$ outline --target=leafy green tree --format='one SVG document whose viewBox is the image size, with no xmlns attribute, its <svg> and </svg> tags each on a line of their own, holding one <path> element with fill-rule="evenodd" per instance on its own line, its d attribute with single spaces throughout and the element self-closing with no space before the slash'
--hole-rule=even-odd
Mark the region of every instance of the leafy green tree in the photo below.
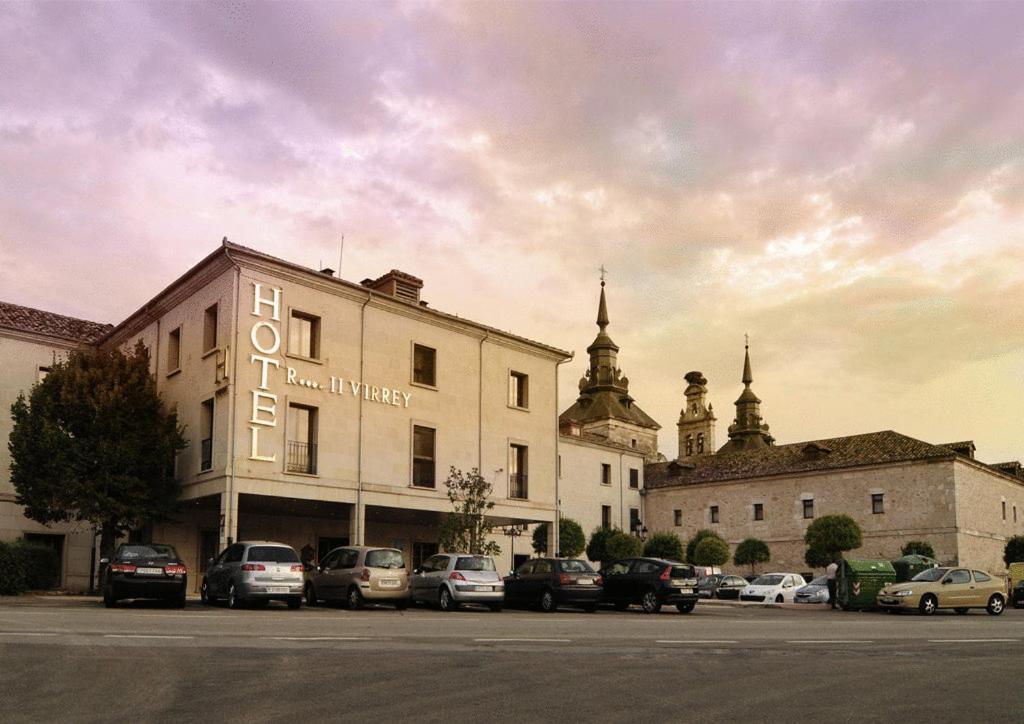
<svg viewBox="0 0 1024 724">
<path fill-rule="evenodd" d="M 636 557 L 641 555 L 642 545 L 639 539 L 635 536 L 620 530 L 615 530 L 606 542 L 606 551 L 608 555 L 608 561 L 618 560 L 628 558 Z"/>
<path fill-rule="evenodd" d="M 862 545 L 862 534 L 859 525 L 849 516 L 841 514 L 839 515 L 828 515 L 815 519 L 807 528 L 804 539 L 807 546 L 827 556 L 831 562 L 839 559 L 844 552 L 858 548 Z"/>
<path fill-rule="evenodd" d="M 935 558 L 934 550 L 930 543 L 923 541 L 910 541 L 901 548 L 901 555 L 905 556 L 912 555 L 919 555 L 931 558 Z"/>
<path fill-rule="evenodd" d="M 826 567 L 835 561 L 835 556 L 815 548 L 811 547 L 806 550 L 805 555 L 805 563 L 811 568 L 822 568 Z"/>
<path fill-rule="evenodd" d="M 1024 536 L 1019 535 L 1009 538 L 1004 549 L 1004 561 L 1008 567 L 1013 562 L 1024 562 Z"/>
<path fill-rule="evenodd" d="M 586 547 L 586 554 L 588 559 L 597 562 L 611 561 L 607 551 L 607 543 L 615 529 L 609 528 L 599 527 L 592 532 Z"/>
<path fill-rule="evenodd" d="M 645 543 L 643 547 L 643 555 L 651 557 L 675 561 L 682 561 L 684 556 L 684 548 L 682 543 L 678 536 L 671 532 L 660 532 L 652 535 Z"/>
<path fill-rule="evenodd" d="M 582 528 L 577 521 L 566 517 L 560 519 L 559 530 L 559 556 L 573 558 L 583 552 L 586 546 L 586 539 Z M 532 546 L 535 553 L 542 555 L 548 553 L 548 523 L 543 523 L 534 530 L 532 541 Z"/>
<path fill-rule="evenodd" d="M 25 507 L 25 516 L 44 524 L 71 520 L 89 522 L 101 532 L 100 555 L 109 559 L 117 538 L 142 523 L 164 520 L 176 510 L 179 491 L 172 464 L 175 454 L 186 446 L 175 417 L 165 411 L 149 368 L 149 354 L 140 342 L 131 352 L 86 350 L 72 351 L 66 359 L 53 365 L 48 375 L 12 405 L 13 428 L 8 443 L 11 459 L 11 479 L 16 492 L 16 501 Z"/>
<path fill-rule="evenodd" d="M 689 540 L 686 546 L 686 562 L 695 563 L 694 556 L 696 547 L 703 538 L 708 537 L 714 537 L 722 540 L 720 535 L 713 530 L 705 529 L 699 529 Z"/>
<path fill-rule="evenodd" d="M 694 552 L 694 558 L 693 563 L 705 566 L 720 566 L 728 561 L 729 557 L 729 548 L 727 543 L 718 536 L 706 536 L 697 543 Z"/>
<path fill-rule="evenodd" d="M 770 559 L 770 550 L 767 544 L 762 540 L 755 538 L 747 538 L 739 543 L 733 555 L 733 563 L 738 566 L 749 565 L 751 568 L 751 574 L 754 574 L 756 565 L 768 562 Z"/>
<path fill-rule="evenodd" d="M 474 468 L 467 474 L 453 466 L 445 483 L 448 497 L 453 507 L 453 512 L 449 513 L 440 528 L 438 544 L 443 550 L 470 553 L 478 555 L 498 555 L 502 548 L 495 542 L 487 538 L 497 526 L 488 520 L 486 515 L 495 505 L 491 499 L 492 485 Z"/>
</svg>

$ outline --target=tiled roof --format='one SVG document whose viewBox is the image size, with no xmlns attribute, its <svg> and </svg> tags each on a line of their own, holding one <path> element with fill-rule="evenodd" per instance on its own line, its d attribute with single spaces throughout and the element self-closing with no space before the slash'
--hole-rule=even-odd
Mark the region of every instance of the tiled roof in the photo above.
<svg viewBox="0 0 1024 724">
<path fill-rule="evenodd" d="M 721 481 L 874 465 L 936 459 L 952 458 L 956 455 L 950 448 L 926 443 L 890 430 L 845 437 L 774 446 L 764 450 L 690 457 L 680 462 L 655 463 L 645 466 L 645 488 L 671 487 Z"/>
<path fill-rule="evenodd" d="M 92 343 L 112 328 L 112 325 L 98 323 L 4 302 L 0 302 L 0 328 L 4 328 L 80 342 Z"/>
</svg>

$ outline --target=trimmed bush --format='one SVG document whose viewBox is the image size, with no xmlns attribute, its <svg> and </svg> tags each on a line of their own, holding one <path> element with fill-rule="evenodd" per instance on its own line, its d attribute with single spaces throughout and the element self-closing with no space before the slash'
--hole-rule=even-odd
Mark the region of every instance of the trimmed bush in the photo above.
<svg viewBox="0 0 1024 724">
<path fill-rule="evenodd" d="M 708 537 L 713 537 L 722 540 L 721 536 L 713 530 L 705 529 L 699 529 L 689 540 L 686 547 L 686 562 L 692 563 L 696 563 L 694 556 L 696 547 L 703 538 Z"/>
<path fill-rule="evenodd" d="M 563 517 L 560 522 L 559 529 L 559 556 L 573 558 L 583 552 L 586 545 L 585 535 L 579 523 L 570 518 Z M 548 546 L 548 523 L 542 523 L 535 529 L 532 539 L 533 551 L 539 555 L 547 554 Z"/>
<path fill-rule="evenodd" d="M 60 581 L 59 557 L 54 549 L 40 544 L 19 541 L 15 545 L 23 561 L 27 590 L 42 590 L 55 588 Z"/>
<path fill-rule="evenodd" d="M 914 555 L 919 555 L 931 558 L 935 558 L 934 550 L 930 543 L 923 541 L 910 541 L 901 548 L 901 556 Z"/>
<path fill-rule="evenodd" d="M 734 564 L 738 566 L 750 565 L 752 575 L 757 564 L 765 563 L 770 560 L 770 550 L 767 544 L 762 540 L 755 538 L 746 538 L 737 547 L 734 553 L 733 560 Z"/>
<path fill-rule="evenodd" d="M 706 536 L 697 543 L 694 550 L 693 563 L 704 566 L 720 566 L 728 561 L 729 557 L 729 548 L 727 543 L 718 536 Z"/>
<path fill-rule="evenodd" d="M 833 555 L 816 548 L 807 548 L 805 555 L 805 563 L 812 568 L 824 568 L 831 564 L 834 560 Z"/>
<path fill-rule="evenodd" d="M 838 515 L 828 515 L 815 519 L 808 527 L 805 533 L 804 540 L 808 547 L 826 554 L 833 559 L 837 559 L 841 553 L 862 547 L 862 533 L 858 524 L 850 516 L 840 514 Z"/>
<path fill-rule="evenodd" d="M 676 561 L 683 561 L 684 555 L 684 548 L 682 542 L 676 534 L 669 532 L 660 532 L 652 535 L 644 544 L 643 551 L 644 556 Z"/>
<path fill-rule="evenodd" d="M 18 544 L 0 541 L 0 595 L 18 595 L 28 590 L 25 569 L 25 558 L 21 554 Z"/>
<path fill-rule="evenodd" d="M 638 538 L 623 531 L 619 530 L 615 530 L 608 538 L 606 542 L 606 551 L 608 555 L 608 561 L 612 561 L 622 559 L 640 556 L 642 551 L 642 544 Z"/>
</svg>

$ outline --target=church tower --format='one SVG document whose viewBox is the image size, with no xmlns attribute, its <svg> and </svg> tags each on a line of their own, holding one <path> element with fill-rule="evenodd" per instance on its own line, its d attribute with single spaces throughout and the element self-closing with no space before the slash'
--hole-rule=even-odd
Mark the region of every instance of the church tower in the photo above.
<svg viewBox="0 0 1024 724">
<path fill-rule="evenodd" d="M 726 453 L 764 449 L 774 445 L 774 439 L 769 433 L 769 426 L 763 422 L 760 412 L 760 400 L 751 389 L 752 377 L 749 349 L 749 345 L 745 343 L 745 357 L 743 375 L 744 390 L 735 403 L 736 409 L 736 418 L 728 430 L 729 441 L 717 452 Z"/>
<path fill-rule="evenodd" d="M 559 421 L 562 434 L 590 435 L 640 451 L 650 463 L 659 459 L 657 436 L 660 425 L 636 405 L 628 390 L 629 381 L 617 364 L 618 347 L 607 333 L 609 318 L 605 293 L 605 283 L 602 278 L 597 318 L 598 334 L 587 350 L 590 359 L 589 367 L 579 382 L 579 397 L 573 405 L 560 415 Z"/>
<path fill-rule="evenodd" d="M 688 385 L 684 392 L 686 400 L 678 421 L 679 449 L 678 458 L 683 459 L 695 456 L 712 454 L 715 449 L 715 425 L 716 419 L 711 405 L 707 403 L 707 379 L 698 371 L 690 371 L 684 377 Z"/>
</svg>

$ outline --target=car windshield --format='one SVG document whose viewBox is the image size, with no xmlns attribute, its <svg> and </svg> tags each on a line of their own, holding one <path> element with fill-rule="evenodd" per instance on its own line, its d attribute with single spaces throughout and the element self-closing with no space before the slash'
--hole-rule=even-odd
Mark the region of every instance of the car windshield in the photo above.
<svg viewBox="0 0 1024 724">
<path fill-rule="evenodd" d="M 119 552 L 118 557 L 122 559 L 151 558 L 158 558 L 177 559 L 178 557 L 175 549 L 171 545 L 153 544 L 146 545 L 133 545 L 123 546 Z"/>
<path fill-rule="evenodd" d="M 465 556 L 457 558 L 455 569 L 461 571 L 495 571 L 496 569 L 493 559 L 486 556 Z"/>
<path fill-rule="evenodd" d="M 706 576 L 699 578 L 698 585 L 703 587 L 706 586 L 711 586 L 717 584 L 719 580 L 719 576 L 714 575 L 710 576 Z"/>
<path fill-rule="evenodd" d="M 818 586 L 823 587 L 827 586 L 827 576 L 820 576 L 811 580 L 808 585 L 813 586 Z"/>
<path fill-rule="evenodd" d="M 593 571 L 589 564 L 581 560 L 564 560 L 559 562 L 560 571 L 570 573 L 592 573 Z"/>
<path fill-rule="evenodd" d="M 251 546 L 248 551 L 247 560 L 250 561 L 276 563 L 300 563 L 298 555 L 292 548 L 281 546 Z"/>
<path fill-rule="evenodd" d="M 401 552 L 397 550 L 387 549 L 379 549 L 367 552 L 365 560 L 365 566 L 373 568 L 396 569 L 400 569 L 405 567 L 404 560 Z"/>
<path fill-rule="evenodd" d="M 773 586 L 781 584 L 783 577 L 782 575 L 763 575 L 755 579 L 751 584 L 754 586 Z"/>
<path fill-rule="evenodd" d="M 931 568 L 920 572 L 911 579 L 913 581 L 930 582 L 934 582 L 939 580 L 948 572 L 949 568 Z"/>
</svg>

